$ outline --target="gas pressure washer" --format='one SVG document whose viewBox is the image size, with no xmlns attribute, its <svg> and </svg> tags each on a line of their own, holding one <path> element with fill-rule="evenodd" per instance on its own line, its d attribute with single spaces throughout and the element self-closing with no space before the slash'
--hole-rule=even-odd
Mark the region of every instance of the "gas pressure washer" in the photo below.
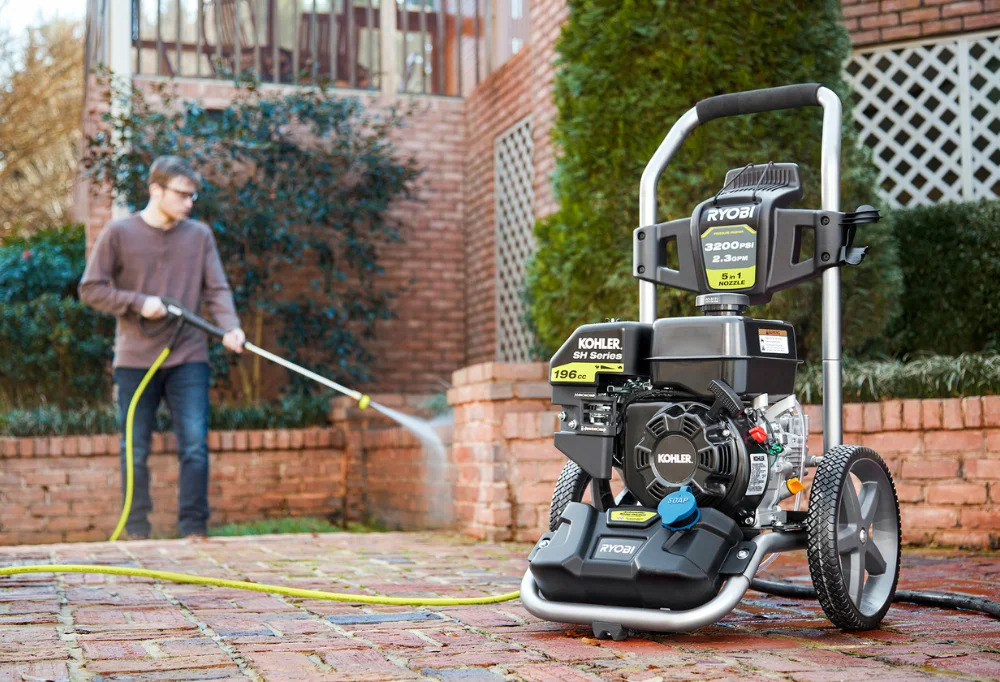
<svg viewBox="0 0 1000 682">
<path fill-rule="evenodd" d="M 634 276 L 640 280 L 640 321 L 583 325 L 549 362 L 554 404 L 562 406 L 555 446 L 569 458 L 553 492 L 549 529 L 533 548 L 519 592 L 464 599 L 389 597 L 328 592 L 127 567 L 69 564 L 21 565 L 0 568 L 0 576 L 28 573 L 94 573 L 133 576 L 343 602 L 419 606 L 492 604 L 520 598 L 528 611 L 546 620 L 590 625 L 598 638 L 624 639 L 631 629 L 669 632 L 690 631 L 716 621 L 733 609 L 748 589 L 791 598 L 817 598 L 834 624 L 848 630 L 876 628 L 892 601 L 975 610 L 1000 618 L 1000 603 L 972 596 L 896 590 L 900 559 L 899 509 L 892 478 L 880 456 L 869 448 L 841 445 L 840 323 L 839 266 L 860 264 L 867 248 L 853 246 L 856 227 L 879 220 L 878 211 L 866 205 L 851 213 L 839 212 L 841 103 L 835 93 L 819 85 L 805 84 L 713 97 L 698 103 L 675 124 L 643 172 L 640 187 L 640 227 L 634 232 Z M 798 167 L 790 162 L 731 170 L 717 195 L 697 206 L 692 216 L 656 225 L 656 187 L 660 174 L 695 126 L 717 118 L 814 105 L 824 108 L 822 143 L 822 211 L 787 208 L 803 194 Z M 787 323 L 744 316 L 747 305 L 766 303 L 775 291 L 823 275 L 824 456 L 807 454 L 808 420 L 793 392 L 796 363 L 794 329 Z M 132 422 L 138 399 L 186 324 L 222 339 L 224 331 L 166 298 L 169 321 L 151 334 L 174 328 L 173 336 L 140 383 L 126 415 L 126 492 L 122 515 L 110 540 L 118 539 L 132 506 Z M 411 430 L 429 447 L 444 451 L 432 427 L 247 342 L 248 350 L 378 410 Z M 754 579 L 757 572 L 778 552 L 806 548 L 814 588 Z M 656 319 L 656 285 L 695 292 L 704 317 Z M 817 467 L 807 512 L 798 510 L 806 468 Z M 806 230 L 813 230 L 813 254 L 800 258 Z M 666 243 L 676 242 L 677 268 L 666 261 Z M 616 497 L 610 489 L 614 471 L 626 485 Z M 794 495 L 794 510 L 780 506 Z"/>
<path fill-rule="evenodd" d="M 639 281 L 639 322 L 613 320 L 579 327 L 549 362 L 554 404 L 562 406 L 554 445 L 568 458 L 551 500 L 550 530 L 537 542 L 521 584 L 521 599 L 527 611 L 545 620 L 590 625 L 598 638 L 626 638 L 629 629 L 671 632 L 692 630 L 717 621 L 733 609 L 751 586 L 773 593 L 782 588 L 753 580 L 769 554 L 806 548 L 814 592 L 829 620 L 846 631 L 877 628 L 895 596 L 900 564 L 900 515 L 893 478 L 881 457 L 872 448 L 842 444 L 840 267 L 860 265 L 868 248 L 854 245 L 857 228 L 879 220 L 879 211 L 867 204 L 850 213 L 840 211 L 841 102 L 834 92 L 816 83 L 708 97 L 677 120 L 643 171 L 640 186 L 640 226 L 633 235 L 633 274 Z M 751 164 L 729 171 L 718 193 L 697 205 L 691 216 L 657 224 L 657 184 L 663 171 L 693 129 L 713 119 L 808 106 L 822 106 L 821 210 L 790 208 L 804 193 L 796 163 Z M 797 360 L 794 328 L 784 321 L 754 319 L 744 314 L 748 306 L 767 303 L 776 291 L 822 276 L 824 455 L 808 454 L 809 421 L 793 392 Z M 704 316 L 656 319 L 657 285 L 693 292 Z M 807 511 L 798 509 L 806 469 L 816 467 Z M 610 482 L 616 471 L 624 485 L 614 496 Z M 589 487 L 591 503 L 580 501 Z"/>
</svg>

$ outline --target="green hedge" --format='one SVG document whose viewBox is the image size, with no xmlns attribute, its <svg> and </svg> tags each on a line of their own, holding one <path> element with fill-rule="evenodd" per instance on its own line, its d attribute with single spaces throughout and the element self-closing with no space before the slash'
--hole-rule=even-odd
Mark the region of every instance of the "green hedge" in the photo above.
<svg viewBox="0 0 1000 682">
<path fill-rule="evenodd" d="M 109 365 L 113 352 L 114 319 L 89 309 L 77 300 L 76 288 L 85 268 L 85 231 L 81 224 L 74 224 L 38 231 L 30 236 L 7 239 L 0 247 L 0 350 L 0 408 L 54 405 L 65 408 L 81 407 L 91 402 L 106 400 L 110 394 L 111 378 Z"/>
<path fill-rule="evenodd" d="M 106 403 L 98 407 L 75 409 L 62 409 L 50 406 L 31 409 L 15 409 L 0 413 L 0 434 L 16 437 L 29 437 L 120 433 L 117 407 Z M 329 425 L 329 396 L 319 396 L 290 397 L 282 400 L 250 406 L 215 404 L 210 405 L 210 429 L 215 430 L 294 428 Z M 168 412 L 162 407 L 157 416 L 157 431 L 164 432 L 170 431 L 171 425 Z"/>
<path fill-rule="evenodd" d="M 41 230 L 29 236 L 9 238 L 0 247 L 0 303 L 25 303 L 46 294 L 54 294 L 60 297 L 76 298 L 76 289 L 85 267 L 85 233 L 83 224 L 70 224 L 64 226 Z"/>
<path fill-rule="evenodd" d="M 1000 200 L 939 205 L 892 211 L 889 217 L 899 249 L 904 286 L 900 301 L 902 313 L 892 331 L 898 354 L 926 351 L 950 355 L 987 349 L 1000 350 Z"/>
<path fill-rule="evenodd" d="M 544 355 L 555 350 L 580 325 L 608 318 L 637 319 L 637 285 L 631 270 L 633 230 L 638 226 L 638 193 L 641 173 L 672 124 L 699 100 L 715 95 L 804 82 L 819 82 L 839 93 L 844 104 L 842 204 L 846 211 L 875 200 L 876 175 L 865 150 L 857 148 L 849 94 L 841 72 L 851 49 L 838 0 L 777 0 L 765 3 L 743 0 L 622 2 L 618 0 L 579 0 L 569 4 L 569 17 L 557 45 L 558 59 L 554 98 L 559 112 L 552 135 L 560 150 L 552 183 L 560 208 L 536 226 L 537 253 L 528 269 L 528 298 L 532 323 Z M 819 161 L 822 118 L 819 108 L 809 108 L 714 120 L 696 129 L 665 171 L 658 185 L 660 221 L 690 216 L 696 204 L 720 190 L 727 170 L 753 163 L 792 161 L 801 166 L 805 195 L 799 206 L 820 207 Z M 872 248 L 863 266 L 844 269 L 845 347 L 856 354 L 890 351 L 884 345 L 886 324 L 893 318 L 901 278 L 888 226 L 865 225 L 857 241 Z M 800 358 L 820 356 L 820 285 L 815 281 L 779 293 L 769 307 L 751 309 L 753 316 L 785 318 L 796 326 Z M 660 288 L 659 311 L 663 317 L 694 313 L 694 294 Z"/>
<path fill-rule="evenodd" d="M 54 293 L 46 293 L 28 302 L 0 303 L 0 363 L 0 407 L 33 407 L 46 404 L 70 408 L 108 399 L 111 385 L 110 362 L 113 352 L 114 319 L 98 314 L 75 299 L 62 297 Z"/>
<path fill-rule="evenodd" d="M 975 353 L 955 356 L 936 356 L 918 357 L 905 360 L 855 361 L 846 358 L 843 365 L 843 397 L 845 402 L 874 402 L 891 399 L 949 398 L 1000 394 L 1000 353 Z M 807 363 L 798 369 L 795 394 L 802 403 L 819 404 L 822 400 L 822 363 Z"/>
</svg>

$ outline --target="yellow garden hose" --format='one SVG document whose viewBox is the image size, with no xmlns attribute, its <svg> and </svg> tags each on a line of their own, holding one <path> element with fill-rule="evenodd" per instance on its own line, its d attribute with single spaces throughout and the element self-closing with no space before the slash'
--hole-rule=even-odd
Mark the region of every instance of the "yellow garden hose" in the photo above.
<svg viewBox="0 0 1000 682">
<path fill-rule="evenodd" d="M 450 598 L 419 598 L 374 596 L 331 592 L 264 584 L 245 581 L 212 578 L 188 574 L 128 567 L 76 564 L 50 564 L 46 565 L 25 565 L 0 568 L 0 576 L 33 573 L 86 573 L 133 576 L 185 583 L 232 588 L 304 598 L 355 603 L 409 606 L 445 606 L 478 605 L 503 602 L 519 598 L 519 591 L 485 597 L 456 599 Z M 125 430 L 126 466 L 126 492 L 122 511 L 118 524 L 110 538 L 112 542 L 116 541 L 124 528 L 131 509 L 134 482 L 133 445 L 133 430 L 134 414 L 141 396 L 151 379 L 170 353 L 169 345 L 163 349 L 140 383 L 131 399 L 126 418 Z M 361 400 L 362 408 L 367 407 L 368 396 L 364 395 Z"/>
<path fill-rule="evenodd" d="M 133 430 L 134 414 L 142 394 L 155 373 L 170 354 L 169 346 L 163 349 L 143 378 L 131 399 L 127 413 L 125 430 L 126 464 L 126 489 L 125 498 L 121 515 L 117 525 L 109 540 L 113 542 L 117 540 L 125 526 L 130 513 L 133 495 L 134 479 L 133 448 Z"/>
<path fill-rule="evenodd" d="M 18 566 L 0 568 L 0 576 L 27 573 L 88 573 L 135 576 L 183 583 L 209 585 L 296 597 L 343 602 L 408 606 L 451 606 L 493 604 L 519 598 L 519 591 L 485 597 L 456 599 L 450 598 L 420 598 L 375 596 L 330 592 L 224 579 L 213 578 L 181 573 L 125 567 L 67 564 Z"/>
</svg>

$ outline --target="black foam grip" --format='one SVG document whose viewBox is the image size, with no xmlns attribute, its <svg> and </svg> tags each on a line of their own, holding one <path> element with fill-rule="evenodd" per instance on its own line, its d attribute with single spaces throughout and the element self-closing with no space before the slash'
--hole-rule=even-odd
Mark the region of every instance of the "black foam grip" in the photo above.
<svg viewBox="0 0 1000 682">
<path fill-rule="evenodd" d="M 165 297 L 160 298 L 166 306 L 175 306 L 182 311 L 181 317 L 187 325 L 189 324 L 211 335 L 221 338 L 225 336 L 226 331 L 206 321 L 188 310 L 177 300 Z"/>
<path fill-rule="evenodd" d="M 702 123 L 719 118 L 771 111 L 819 105 L 818 92 L 822 85 L 814 83 L 783 86 L 739 93 L 720 95 L 708 98 L 697 103 L 696 108 L 699 122 Z"/>
</svg>

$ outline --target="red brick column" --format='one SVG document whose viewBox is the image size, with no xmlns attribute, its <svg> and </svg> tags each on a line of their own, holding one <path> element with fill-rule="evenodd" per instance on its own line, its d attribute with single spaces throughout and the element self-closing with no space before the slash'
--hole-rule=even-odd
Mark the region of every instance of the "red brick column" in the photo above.
<svg viewBox="0 0 1000 682">
<path fill-rule="evenodd" d="M 451 455 L 457 475 L 455 487 L 455 515 L 458 528 L 478 538 L 493 540 L 512 539 L 520 511 L 515 490 L 518 483 L 513 476 L 518 470 L 510 444 L 505 436 L 504 420 L 510 413 L 540 413 L 550 408 L 550 388 L 545 380 L 545 365 L 538 363 L 483 363 L 460 370 L 453 375 L 453 387 L 448 393 L 449 403 L 454 406 L 454 441 Z"/>
</svg>

